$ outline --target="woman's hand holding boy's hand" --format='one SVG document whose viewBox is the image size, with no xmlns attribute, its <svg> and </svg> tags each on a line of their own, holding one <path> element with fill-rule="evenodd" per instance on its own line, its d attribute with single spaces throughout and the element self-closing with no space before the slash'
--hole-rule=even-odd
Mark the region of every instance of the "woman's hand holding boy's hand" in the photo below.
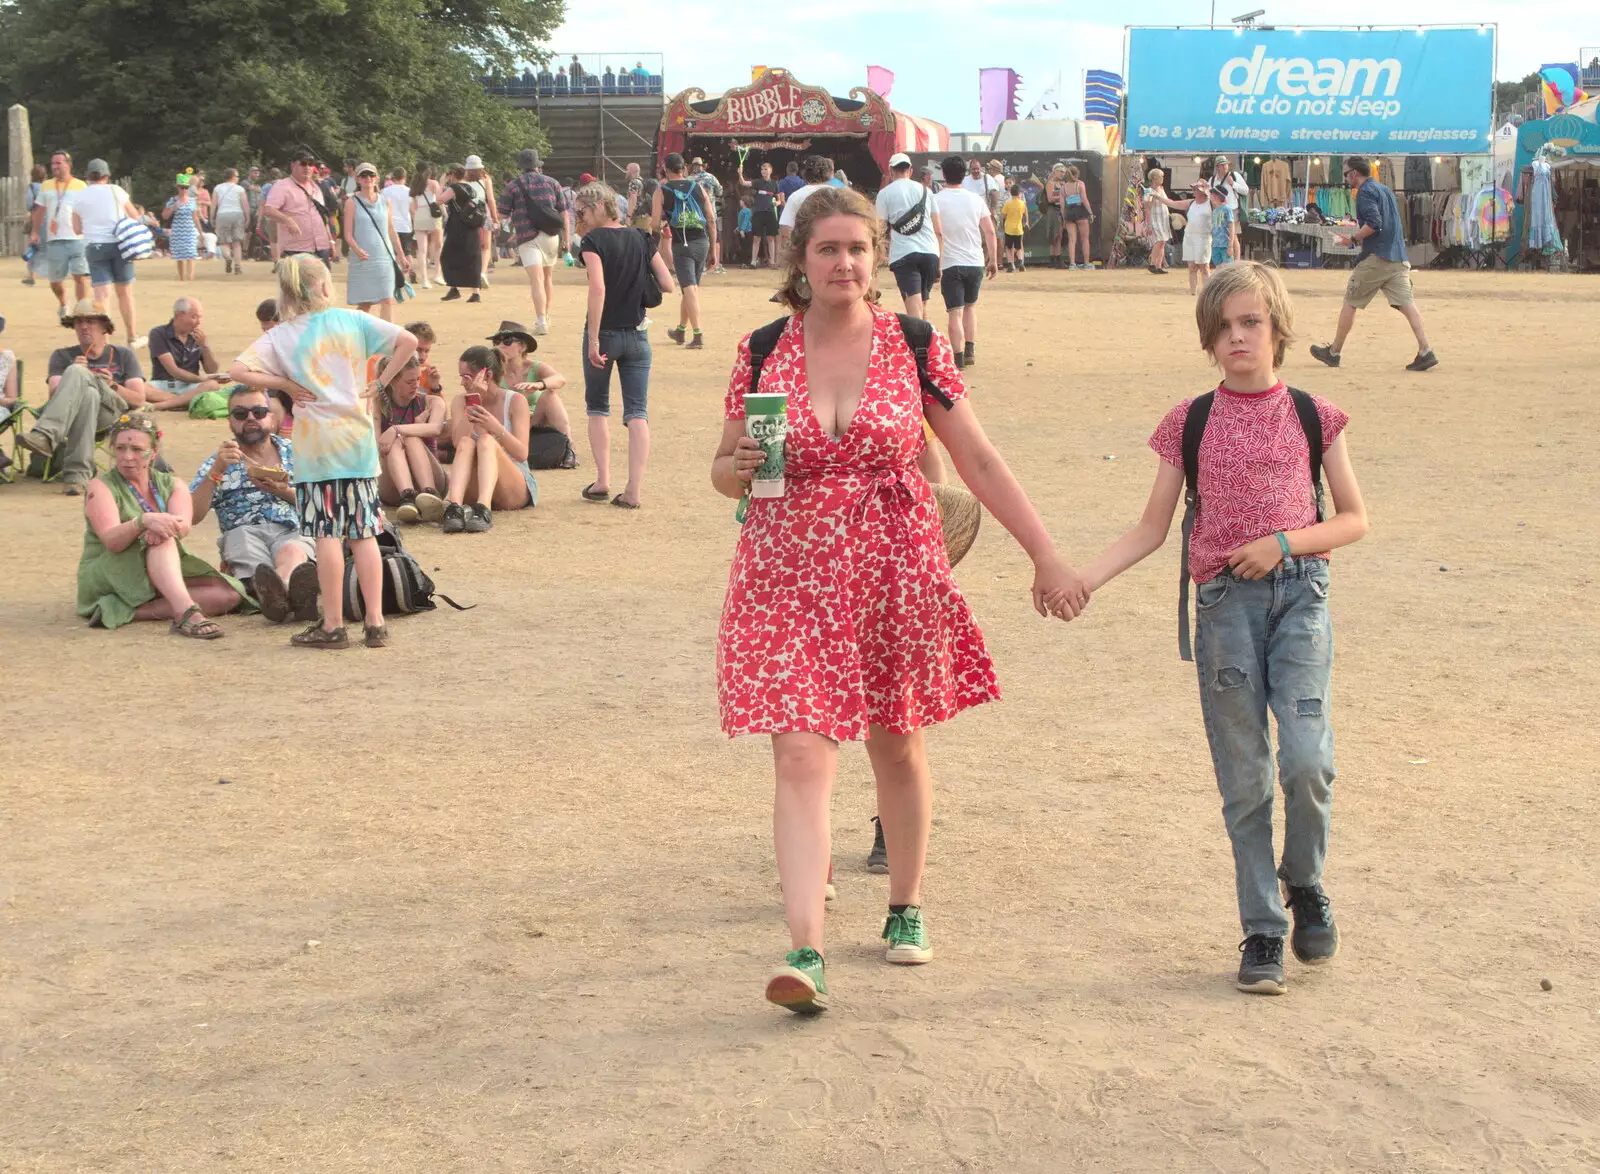
<svg viewBox="0 0 1600 1174">
<path fill-rule="evenodd" d="M 1032 593 L 1034 606 L 1041 616 L 1055 616 L 1065 621 L 1075 618 L 1088 606 L 1091 592 L 1083 578 L 1056 555 L 1036 563 Z"/>
</svg>

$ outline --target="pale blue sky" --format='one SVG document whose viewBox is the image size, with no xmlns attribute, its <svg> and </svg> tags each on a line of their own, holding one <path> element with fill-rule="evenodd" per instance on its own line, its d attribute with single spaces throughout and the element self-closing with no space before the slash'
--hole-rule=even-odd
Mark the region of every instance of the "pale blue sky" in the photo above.
<svg viewBox="0 0 1600 1174">
<path fill-rule="evenodd" d="M 799 3 L 729 7 L 700 0 L 612 0 L 590 5 L 569 0 L 569 18 L 551 43 L 558 52 L 661 52 L 669 93 L 694 85 L 712 94 L 749 81 L 751 64 L 786 67 L 799 79 L 841 94 L 864 82 L 867 64 L 885 65 L 897 74 L 891 102 L 898 110 L 942 122 L 955 132 L 978 128 L 978 68 L 1008 65 L 1024 77 L 1022 109 L 1059 72 L 1063 80 L 1063 113 L 1081 116 L 1081 73 L 1088 68 L 1121 69 L 1124 24 L 1207 24 L 1211 0 L 1125 0 L 1117 5 L 1007 0 L 859 0 L 831 11 Z M 1590 0 L 1356 0 L 1340 4 L 1307 0 L 1218 0 L 1218 21 L 1263 6 L 1271 24 L 1386 24 L 1491 22 L 1499 25 L 1499 78 L 1520 78 L 1546 62 L 1574 60 L 1585 46 L 1600 54 L 1600 3 Z"/>
</svg>

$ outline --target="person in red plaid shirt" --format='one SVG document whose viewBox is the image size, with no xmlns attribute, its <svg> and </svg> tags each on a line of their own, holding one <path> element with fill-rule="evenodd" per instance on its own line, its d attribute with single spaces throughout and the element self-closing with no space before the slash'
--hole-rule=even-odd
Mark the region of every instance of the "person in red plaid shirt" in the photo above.
<svg viewBox="0 0 1600 1174">
<path fill-rule="evenodd" d="M 524 149 L 518 156 L 519 174 L 500 195 L 498 206 L 501 217 L 509 219 L 519 261 L 528 276 L 535 315 L 533 335 L 548 334 L 548 311 L 553 299 L 553 269 L 567 246 L 566 218 L 563 214 L 563 194 L 558 182 L 542 173 L 540 156 L 534 149 Z"/>
</svg>

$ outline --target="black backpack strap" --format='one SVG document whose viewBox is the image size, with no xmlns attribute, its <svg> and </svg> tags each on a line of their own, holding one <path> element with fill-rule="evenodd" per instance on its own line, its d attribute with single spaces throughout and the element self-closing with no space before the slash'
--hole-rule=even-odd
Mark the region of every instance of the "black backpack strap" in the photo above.
<svg viewBox="0 0 1600 1174">
<path fill-rule="evenodd" d="M 1307 393 L 1292 387 L 1288 389 L 1308 445 L 1311 481 L 1315 502 L 1317 523 L 1324 520 L 1324 494 L 1322 480 L 1323 441 L 1322 425 L 1314 398 Z"/>
<path fill-rule="evenodd" d="M 748 393 L 754 394 L 758 393 L 760 376 L 764 363 L 775 348 L 790 319 L 787 315 L 757 329 L 750 334 L 748 341 L 751 363 L 751 370 Z"/>
<path fill-rule="evenodd" d="M 1185 481 L 1185 511 L 1181 527 L 1182 542 L 1181 555 L 1179 615 L 1179 636 L 1180 658 L 1185 661 L 1193 661 L 1189 616 L 1190 542 L 1200 503 L 1198 483 L 1199 449 L 1216 394 L 1209 392 L 1195 398 L 1190 404 L 1184 423 L 1182 446 L 1183 466 Z"/>
<path fill-rule="evenodd" d="M 953 409 L 955 401 L 932 381 L 929 368 L 929 355 L 934 329 L 931 323 L 924 319 L 903 314 L 897 315 L 905 340 L 916 361 L 920 385 L 925 397 L 930 397 L 939 403 L 947 410 Z"/>
</svg>

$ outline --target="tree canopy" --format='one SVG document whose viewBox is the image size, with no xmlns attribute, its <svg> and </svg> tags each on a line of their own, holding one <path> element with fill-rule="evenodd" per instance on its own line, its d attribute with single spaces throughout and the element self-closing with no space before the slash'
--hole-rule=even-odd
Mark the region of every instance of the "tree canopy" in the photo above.
<svg viewBox="0 0 1600 1174">
<path fill-rule="evenodd" d="M 563 18 L 564 0 L 143 0 L 0 0 L 0 104 L 22 103 L 29 108 L 36 156 L 62 145 L 80 162 L 102 156 L 117 175 L 132 174 L 140 185 L 169 185 L 175 173 L 194 166 L 214 176 L 225 166 L 284 165 L 296 144 L 309 145 L 333 165 L 343 156 L 370 160 L 383 169 L 424 160 L 450 163 L 476 152 L 492 169 L 507 166 L 523 146 L 545 146 L 535 117 L 485 92 L 480 77 L 510 71 L 514 61 L 545 60 L 544 44 Z"/>
</svg>

